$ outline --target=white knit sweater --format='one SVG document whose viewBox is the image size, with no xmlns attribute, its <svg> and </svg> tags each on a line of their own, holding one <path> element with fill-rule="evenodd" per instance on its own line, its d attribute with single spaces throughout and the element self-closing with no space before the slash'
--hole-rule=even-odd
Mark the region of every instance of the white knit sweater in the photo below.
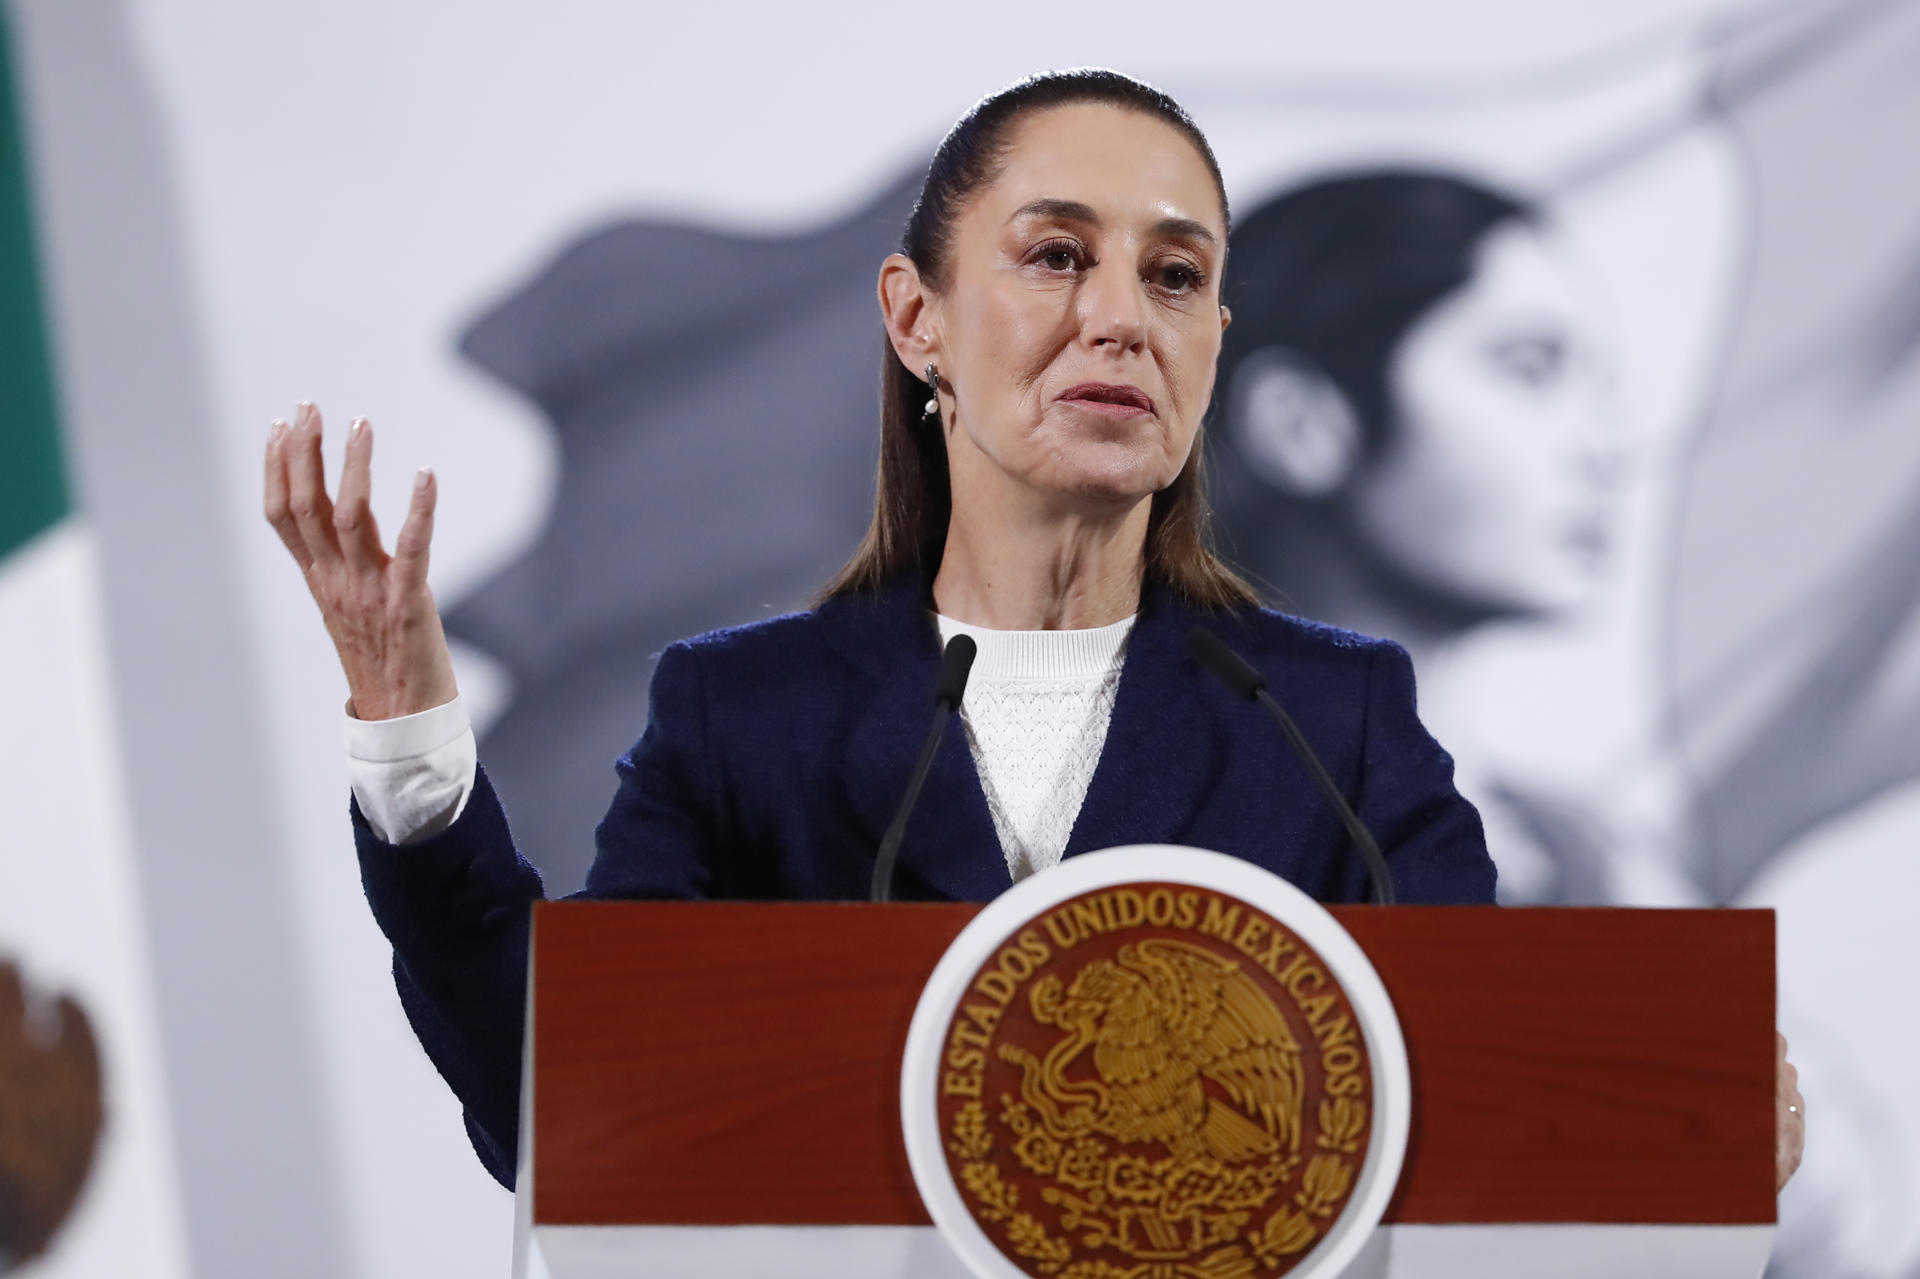
<svg viewBox="0 0 1920 1279">
<path fill-rule="evenodd" d="M 963 700 L 962 718 L 987 805 L 1013 880 L 1058 863 L 1084 800 L 1108 730 L 1131 618 L 1103 628 L 1067 631 L 997 631 L 973 626 L 942 616 L 938 620 L 942 643 L 961 632 L 973 637 L 979 650 Z M 476 777 L 477 749 L 465 707 L 459 699 L 416 715 L 376 722 L 345 718 L 349 782 L 375 834 L 397 845 L 423 839 L 448 827 L 465 806 Z"/>
<path fill-rule="evenodd" d="M 941 615 L 938 620 L 943 645 L 957 633 L 972 637 L 979 649 L 963 699 L 962 716 L 987 805 L 1013 881 L 1058 864 L 1088 790 L 1110 722 L 1131 618 L 1100 628 L 1058 631 L 1000 631 L 976 627 Z"/>
</svg>

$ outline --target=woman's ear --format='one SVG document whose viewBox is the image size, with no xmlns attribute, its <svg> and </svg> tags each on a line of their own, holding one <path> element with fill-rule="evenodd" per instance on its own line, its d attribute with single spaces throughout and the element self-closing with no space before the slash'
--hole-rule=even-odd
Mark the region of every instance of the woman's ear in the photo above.
<svg viewBox="0 0 1920 1279">
<path fill-rule="evenodd" d="M 878 278 L 878 297 L 889 342 L 906 369 L 917 378 L 922 376 L 927 364 L 940 364 L 940 350 L 931 295 L 925 286 L 915 263 L 903 254 L 893 253 L 884 260 Z"/>
<path fill-rule="evenodd" d="M 1359 459 L 1361 440 L 1360 423 L 1350 400 L 1315 361 L 1283 347 L 1269 347 L 1251 353 L 1238 364 L 1228 391 L 1228 427 L 1237 450 L 1253 472 L 1274 488 L 1298 498 L 1323 498 L 1336 492 L 1349 480 Z"/>
</svg>

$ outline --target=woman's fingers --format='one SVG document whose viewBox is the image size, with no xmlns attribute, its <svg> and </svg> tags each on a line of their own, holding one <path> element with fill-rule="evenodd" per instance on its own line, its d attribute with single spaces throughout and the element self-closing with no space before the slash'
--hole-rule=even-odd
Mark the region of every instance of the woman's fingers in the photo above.
<svg viewBox="0 0 1920 1279">
<path fill-rule="evenodd" d="M 284 420 L 276 420 L 271 425 L 265 452 L 264 501 L 265 517 L 304 572 L 312 568 L 313 558 L 291 513 L 286 455 L 290 429 Z"/>
<path fill-rule="evenodd" d="M 319 412 L 312 404 L 303 403 L 299 407 L 287 447 L 287 469 L 290 511 L 315 565 L 324 569 L 338 563 L 341 557 L 337 537 L 332 526 L 332 504 L 326 492 L 322 456 L 322 426 Z"/>
<path fill-rule="evenodd" d="M 411 592 L 425 589 L 437 494 L 437 481 L 431 468 L 423 468 L 416 474 L 407 514 L 397 538 L 394 555 L 394 572 L 402 589 Z"/>
<path fill-rule="evenodd" d="M 390 566 L 370 504 L 373 431 L 366 419 L 356 419 L 349 430 L 337 500 L 328 499 L 322 455 L 322 423 L 316 406 L 303 402 L 291 427 L 277 420 L 270 431 L 266 454 L 264 497 L 266 516 L 305 571 L 343 566 L 354 571 L 386 571 Z M 425 588 L 437 488 L 430 468 L 418 472 L 395 550 L 394 570 L 403 591 Z"/>
<path fill-rule="evenodd" d="M 1785 1036 L 1776 1032 L 1777 1048 L 1776 1081 L 1777 1103 L 1777 1136 L 1776 1159 L 1777 1189 L 1783 1189 L 1799 1166 L 1803 1157 L 1805 1141 L 1805 1101 L 1797 1085 L 1798 1071 L 1787 1059 L 1787 1042 Z"/>
<path fill-rule="evenodd" d="M 426 580 L 438 487 L 430 470 L 418 473 L 392 558 L 383 550 L 370 504 L 372 430 L 363 419 L 349 429 L 337 495 L 330 501 L 322 461 L 322 427 L 317 409 L 303 402 L 292 426 L 277 421 L 269 434 L 264 487 L 265 514 L 302 567 L 346 675 L 352 712 L 367 718 L 388 718 L 438 706 L 458 694 L 449 652 Z"/>
<path fill-rule="evenodd" d="M 355 571 L 378 570 L 385 568 L 386 556 L 380 543 L 377 523 L 370 507 L 372 435 L 370 424 L 363 418 L 356 418 L 350 426 L 337 499 L 334 504 L 332 521 L 344 559 Z"/>
</svg>

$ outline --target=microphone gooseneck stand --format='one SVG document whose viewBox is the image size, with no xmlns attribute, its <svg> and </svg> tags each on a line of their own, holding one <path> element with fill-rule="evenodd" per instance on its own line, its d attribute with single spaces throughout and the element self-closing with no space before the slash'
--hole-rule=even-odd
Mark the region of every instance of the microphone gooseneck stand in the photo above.
<svg viewBox="0 0 1920 1279">
<path fill-rule="evenodd" d="M 883 837 L 876 859 L 871 884 L 871 900 L 876 903 L 891 901 L 893 871 L 910 816 L 927 777 L 949 719 L 960 704 L 977 649 L 973 639 L 965 635 L 956 635 L 943 650 L 933 696 L 934 716 L 922 745 L 911 779 L 893 818 Z"/>
<path fill-rule="evenodd" d="M 1379 846 L 1343 796 L 1292 717 L 1267 690 L 1266 681 L 1261 673 L 1211 631 L 1197 626 L 1186 635 L 1190 654 L 1205 668 L 1240 697 L 1263 704 L 1333 807 L 1367 866 L 1373 887 L 1375 904 L 1389 906 L 1396 902 L 1389 872 Z"/>
</svg>

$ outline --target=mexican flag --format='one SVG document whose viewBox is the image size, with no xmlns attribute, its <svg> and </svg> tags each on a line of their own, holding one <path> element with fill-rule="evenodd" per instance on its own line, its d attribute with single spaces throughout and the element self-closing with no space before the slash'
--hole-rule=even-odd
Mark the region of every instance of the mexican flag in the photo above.
<svg viewBox="0 0 1920 1279">
<path fill-rule="evenodd" d="M 106 1119 L 87 1181 L 35 1276 L 126 1274 L 184 1276 L 189 1272 L 169 1133 L 158 1028 L 117 744 L 94 550 L 61 431 L 58 380 L 36 249 L 33 191 L 8 27 L 0 10 L 0 672 L 0 937 L 0 959 L 18 966 L 38 994 L 69 993 L 84 1007 L 100 1046 Z"/>
<path fill-rule="evenodd" d="M 5 378 L 0 380 L 0 566 L 13 571 L 32 557 L 23 553 L 44 536 L 64 526 L 70 513 L 70 492 L 61 454 L 47 341 L 42 322 L 29 193 L 5 26 L 0 24 L 0 349 L 5 351 Z"/>
</svg>

